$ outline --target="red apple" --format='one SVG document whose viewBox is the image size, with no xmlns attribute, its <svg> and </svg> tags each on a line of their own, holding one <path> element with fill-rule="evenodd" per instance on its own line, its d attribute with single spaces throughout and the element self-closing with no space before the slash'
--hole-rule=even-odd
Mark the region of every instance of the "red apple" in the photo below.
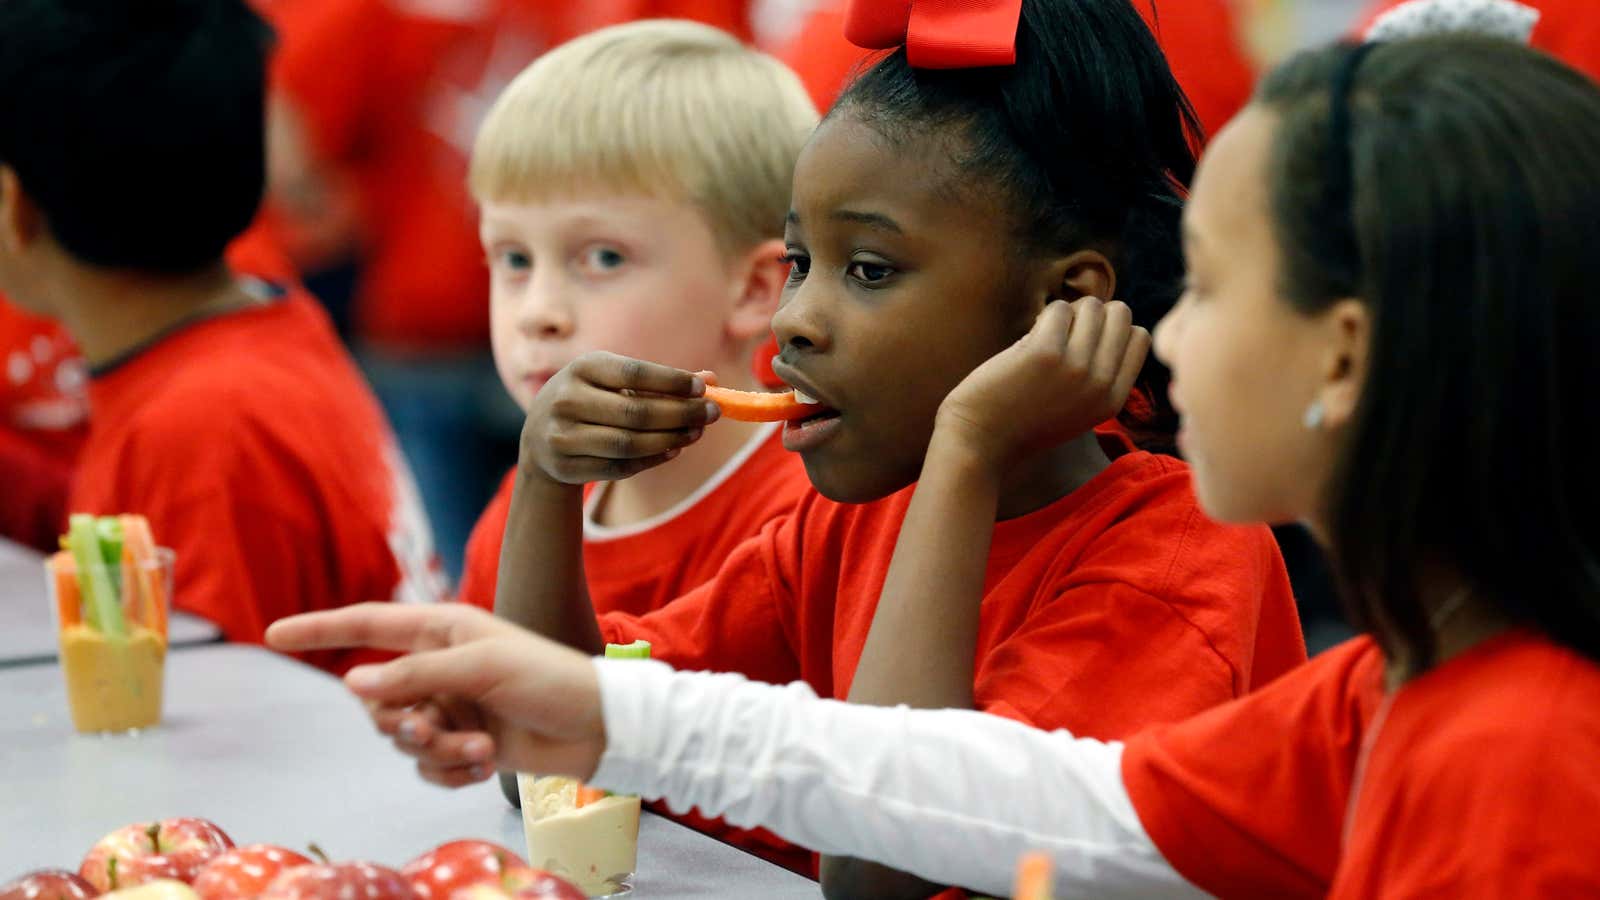
<svg viewBox="0 0 1600 900">
<path fill-rule="evenodd" d="M 276 846 L 258 844 L 226 851 L 208 862 L 193 880 L 193 887 L 203 900 L 252 900 L 261 894 L 274 879 L 285 870 L 312 864 L 311 859 L 297 852 Z"/>
<path fill-rule="evenodd" d="M 346 900 L 353 897 L 363 900 L 416 900 L 416 896 L 407 880 L 393 869 L 364 862 L 346 862 L 335 864 L 307 865 L 289 869 L 279 874 L 261 894 L 259 900 Z"/>
<path fill-rule="evenodd" d="M 78 874 L 59 869 L 47 869 L 29 873 L 5 885 L 0 887 L 0 900 L 87 900 L 100 893 Z"/>
<path fill-rule="evenodd" d="M 456 890 L 484 881 L 492 881 L 511 868 L 526 868 L 527 864 L 514 852 L 502 846 L 479 840 L 459 840 L 444 844 L 410 861 L 399 871 L 409 881 L 419 900 L 448 900 Z"/>
<path fill-rule="evenodd" d="M 202 867 L 214 857 L 234 846 L 232 841 L 215 823 L 199 818 L 175 818 L 157 822 L 132 824 L 108 834 L 93 846 L 82 862 L 79 874 L 101 892 L 130 887 L 160 878 L 191 882 Z"/>
<path fill-rule="evenodd" d="M 189 884 L 172 879 L 157 879 L 132 887 L 126 888 L 100 895 L 101 900 L 199 900 L 199 896 Z"/>
<path fill-rule="evenodd" d="M 586 900 L 587 895 L 565 879 L 546 871 L 523 866 L 505 870 L 497 877 L 484 880 L 454 892 L 448 900 L 531 900 Z"/>
</svg>

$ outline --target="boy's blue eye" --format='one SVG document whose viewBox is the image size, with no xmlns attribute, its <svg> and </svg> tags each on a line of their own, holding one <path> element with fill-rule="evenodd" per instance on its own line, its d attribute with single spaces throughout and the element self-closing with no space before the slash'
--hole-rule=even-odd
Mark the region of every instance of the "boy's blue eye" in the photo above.
<svg viewBox="0 0 1600 900">
<path fill-rule="evenodd" d="M 618 268 L 626 262 L 625 257 L 617 250 L 607 247 L 594 247 L 585 252 L 584 263 L 588 266 L 598 270 L 607 271 Z"/>
<path fill-rule="evenodd" d="M 851 277 L 865 283 L 873 283 L 881 281 L 893 274 L 894 269 L 890 266 L 868 262 L 860 261 L 851 264 L 847 272 Z"/>
<path fill-rule="evenodd" d="M 499 251 L 496 255 L 495 261 L 510 269 L 519 271 L 529 269 L 532 264 L 531 255 L 521 251 L 507 249 Z"/>
</svg>

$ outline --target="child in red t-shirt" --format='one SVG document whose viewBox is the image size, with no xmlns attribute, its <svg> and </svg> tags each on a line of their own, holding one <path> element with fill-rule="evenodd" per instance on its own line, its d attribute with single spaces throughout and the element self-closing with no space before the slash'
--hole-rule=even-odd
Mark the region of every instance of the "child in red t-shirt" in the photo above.
<svg viewBox="0 0 1600 900">
<path fill-rule="evenodd" d="M 607 789 L 695 804 L 825 850 L 853 853 L 994 893 L 1006 891 L 1015 859 L 1028 850 L 1051 856 L 1058 895 L 1165 897 L 1600 897 L 1600 532 L 1591 513 L 1600 500 L 1588 411 L 1600 381 L 1594 284 L 1600 281 L 1600 89 L 1578 72 L 1508 41 L 1453 37 L 1313 51 L 1269 75 L 1257 100 L 1210 145 L 1185 216 L 1188 290 L 1154 337 L 1175 375 L 1187 449 L 1206 511 L 1229 521 L 1310 521 L 1332 550 L 1354 619 L 1368 632 L 1242 700 L 1110 743 L 955 711 L 864 710 L 726 676 L 672 672 L 653 662 L 591 660 L 483 617 L 410 615 L 377 607 L 301 621 L 271 636 L 291 647 L 339 646 L 375 635 L 381 647 L 431 649 L 422 636 L 449 631 L 453 646 L 349 679 L 390 732 L 401 726 L 437 780 L 457 784 L 486 760 L 569 773 Z M 496 732 L 438 733 L 397 711 L 427 698 L 467 699 Z M 939 577 L 958 572 L 969 550 L 959 533 L 922 544 Z M 973 384 L 1001 381 L 1007 364 L 972 375 Z M 1044 321 L 1029 340 L 1053 336 Z"/>
<path fill-rule="evenodd" d="M 383 417 L 312 299 L 249 275 L 281 276 L 281 261 L 261 246 L 235 248 L 250 263 L 238 274 L 223 260 L 226 247 L 250 225 L 260 201 L 264 169 L 262 109 L 269 31 L 244 3 L 171 0 L 150 4 L 81 4 L 70 10 L 37 0 L 0 7 L 0 71 L 7 95 L 0 139 L 0 287 L 20 305 L 63 322 L 90 365 L 91 430 L 81 452 L 69 500 L 72 511 L 145 514 L 159 540 L 177 550 L 175 606 L 216 622 L 230 641 L 259 641 L 267 625 L 284 615 L 368 600 L 440 600 L 429 531 Z M 342 658 L 324 653 L 312 660 L 337 671 Z"/>
<path fill-rule="evenodd" d="M 960 412 L 940 405 L 974 367 L 1019 339 L 1048 303 L 1083 300 L 1082 313 L 1131 341 L 1131 320 L 1153 324 L 1175 297 L 1179 273 L 1178 188 L 1194 167 L 1179 90 L 1145 23 L 1124 3 L 1047 2 L 1032 6 L 1022 20 L 1014 66 L 915 71 L 899 52 L 852 86 L 801 153 L 787 215 L 788 291 L 772 324 L 781 345 L 777 374 L 820 406 L 783 430 L 784 445 L 800 454 L 815 491 L 732 553 L 713 580 L 653 613 L 604 612 L 596 623 L 580 538 L 584 483 L 634 476 L 726 429 L 688 366 L 595 355 L 579 356 L 532 399 L 502 556 L 496 612 L 586 650 L 642 637 L 675 666 L 736 671 L 772 683 L 803 679 L 821 694 L 884 703 L 975 707 L 1043 726 L 1116 738 L 1149 723 L 1178 719 L 1246 693 L 1305 660 L 1282 558 L 1266 529 L 1220 527 L 1201 516 L 1182 463 L 1092 431 L 1122 405 L 1108 383 L 1014 397 L 1030 416 L 1059 419 L 1058 431 L 1014 446 L 1001 436 L 991 492 L 948 493 L 943 485 L 911 487 L 923 467 L 941 461 L 963 426 Z M 953 529 L 970 541 L 976 563 L 958 580 L 909 588 L 889 576 L 897 535 L 915 522 Z M 1146 417 L 1128 430 L 1171 442 L 1164 370 L 1152 362 L 1140 375 Z M 874 873 L 845 873 L 829 880 L 878 891 Z M 1101 58 L 1120 60 L 1116 78 L 1101 77 Z M 1093 297 L 1125 298 L 1106 309 Z M 918 500 L 935 506 L 914 519 Z"/>
<path fill-rule="evenodd" d="M 818 116 L 795 75 L 709 25 L 659 21 L 606 28 L 558 47 L 528 68 L 497 98 L 476 140 L 469 182 L 481 207 L 480 237 L 490 273 L 492 340 L 497 369 L 512 398 L 527 410 L 548 380 L 578 356 L 595 351 L 668 360 L 689 370 L 716 370 L 729 388 L 756 389 L 751 353 L 766 336 L 787 273 L 780 234 L 795 157 Z M 586 494 L 581 526 L 585 571 L 594 608 L 642 616 L 711 578 L 729 554 L 771 520 L 789 512 L 809 487 L 800 459 L 784 450 L 776 423 L 731 423 L 715 429 L 669 464 L 621 481 L 602 481 Z M 460 599 L 493 610 L 507 514 L 519 479 L 513 469 L 484 513 L 468 541 Z M 736 835 L 738 841 L 769 856 L 785 849 L 774 840 Z"/>
</svg>

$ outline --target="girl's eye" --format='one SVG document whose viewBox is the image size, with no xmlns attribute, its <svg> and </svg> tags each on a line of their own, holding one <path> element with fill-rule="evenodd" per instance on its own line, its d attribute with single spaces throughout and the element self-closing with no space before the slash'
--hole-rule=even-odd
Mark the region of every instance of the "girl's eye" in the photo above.
<svg viewBox="0 0 1600 900">
<path fill-rule="evenodd" d="M 851 264 L 846 273 L 851 277 L 868 284 L 879 282 L 893 274 L 894 269 L 890 266 L 868 262 L 859 261 Z"/>
<path fill-rule="evenodd" d="M 597 246 L 586 250 L 583 256 L 582 263 L 585 268 L 593 271 L 606 272 L 612 271 L 622 266 L 627 261 L 621 252 L 609 247 Z"/>
<path fill-rule="evenodd" d="M 794 282 L 802 280 L 808 274 L 811 261 L 809 256 L 803 253 L 791 250 L 782 255 L 779 259 L 790 266 L 789 281 Z"/>
</svg>

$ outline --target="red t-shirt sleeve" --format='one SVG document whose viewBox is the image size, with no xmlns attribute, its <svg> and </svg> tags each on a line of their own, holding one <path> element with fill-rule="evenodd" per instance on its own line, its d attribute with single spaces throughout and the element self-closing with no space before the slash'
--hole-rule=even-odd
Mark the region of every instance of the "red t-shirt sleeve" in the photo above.
<svg viewBox="0 0 1600 900">
<path fill-rule="evenodd" d="M 1352 777 L 1365 727 L 1381 695 L 1382 658 L 1371 641 L 1363 638 L 1340 645 L 1255 693 L 1182 722 L 1145 731 L 1128 741 L 1122 763 L 1124 784 L 1143 825 L 1164 856 L 1187 880 L 1218 896 L 1271 897 L 1322 897 L 1327 893 L 1335 867 Z"/>
<path fill-rule="evenodd" d="M 1237 696 L 1231 666 L 1210 645 L 1205 634 L 1177 614 L 1169 604 L 1138 589 L 1123 584 L 1089 584 L 1065 589 L 982 660 L 975 681 L 977 708 L 1047 729 L 1064 728 L 1080 736 L 1107 739 L 1123 737 L 1153 723 L 1179 721 Z"/>
<path fill-rule="evenodd" d="M 55 551 L 58 535 L 64 532 L 67 501 L 72 470 L 69 460 L 58 459 L 29 439 L 28 435 L 0 423 L 0 473 L 4 473 L 5 487 L 0 493 L 0 535 L 44 551 Z"/>
<path fill-rule="evenodd" d="M 499 489 L 487 506 L 472 531 L 465 550 L 462 578 L 456 600 L 493 612 L 499 562 L 511 501 L 513 470 L 503 480 Z"/>
<path fill-rule="evenodd" d="M 788 614 L 793 605 L 784 602 L 794 581 L 789 575 L 799 557 L 800 522 L 795 514 L 770 521 L 760 533 L 738 546 L 712 580 L 644 617 L 615 612 L 600 616 L 601 631 L 608 642 L 625 643 L 644 638 L 652 643 L 652 656 L 683 670 L 732 671 L 768 683 L 786 683 L 801 678 L 801 669 L 790 635 L 795 627 Z"/>
</svg>

